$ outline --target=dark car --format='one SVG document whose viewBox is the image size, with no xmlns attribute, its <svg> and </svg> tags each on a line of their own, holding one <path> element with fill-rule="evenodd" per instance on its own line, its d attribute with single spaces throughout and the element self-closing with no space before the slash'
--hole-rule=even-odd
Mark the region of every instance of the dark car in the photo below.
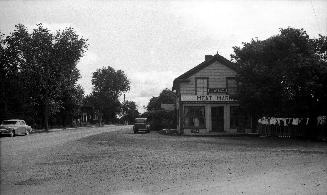
<svg viewBox="0 0 327 195">
<path fill-rule="evenodd" d="M 133 128 L 134 133 L 138 133 L 140 131 L 144 131 L 148 133 L 150 132 L 150 126 L 147 121 L 147 118 L 136 118 L 135 121 Z"/>
</svg>

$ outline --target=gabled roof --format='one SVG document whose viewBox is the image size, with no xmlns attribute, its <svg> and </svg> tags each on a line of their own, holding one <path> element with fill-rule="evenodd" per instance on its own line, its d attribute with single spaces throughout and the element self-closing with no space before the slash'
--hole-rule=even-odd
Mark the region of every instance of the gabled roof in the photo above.
<svg viewBox="0 0 327 195">
<path fill-rule="evenodd" d="M 218 54 L 217 54 L 212 57 L 212 58 L 201 63 L 188 71 L 184 73 L 178 77 L 174 79 L 173 84 L 173 89 L 176 89 L 177 85 L 177 83 L 184 81 L 189 77 L 215 62 L 216 61 L 224 65 L 237 72 L 239 71 L 239 67 L 234 63 L 221 56 Z"/>
</svg>

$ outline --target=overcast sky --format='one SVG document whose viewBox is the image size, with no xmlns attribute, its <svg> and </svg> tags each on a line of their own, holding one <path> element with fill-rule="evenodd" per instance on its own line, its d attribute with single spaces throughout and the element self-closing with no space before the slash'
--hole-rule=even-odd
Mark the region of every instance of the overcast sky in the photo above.
<svg viewBox="0 0 327 195">
<path fill-rule="evenodd" d="M 157 96 L 165 88 L 171 88 L 174 78 L 202 62 L 205 55 L 218 53 L 228 59 L 233 52 L 232 46 L 241 46 L 242 42 L 248 42 L 256 36 L 260 41 L 278 33 L 280 28 L 292 27 L 305 29 L 312 39 L 320 34 L 327 35 L 327 1 L 308 0 L 296 1 L 251 1 L 190 1 L 184 0 L 166 1 L 162 0 L 156 1 L 120 1 L 116 0 L 110 1 L 99 0 L 53 1 L 49 0 L 39 1 L 35 0 L 23 1 L 14 0 L 12 1 L 0 1 L 0 31 L 6 34 L 10 33 L 16 24 L 21 23 L 31 29 L 35 28 L 37 23 L 41 23 L 53 31 L 70 26 L 74 28 L 78 34 L 88 39 L 89 48 L 85 55 L 78 64 L 82 77 L 79 82 L 87 94 L 92 91 L 91 79 L 93 71 L 104 66 L 110 66 L 114 68 L 124 70 L 131 82 L 131 90 L 126 95 L 127 100 L 135 101 L 138 105 L 141 112 L 152 96 Z"/>
</svg>

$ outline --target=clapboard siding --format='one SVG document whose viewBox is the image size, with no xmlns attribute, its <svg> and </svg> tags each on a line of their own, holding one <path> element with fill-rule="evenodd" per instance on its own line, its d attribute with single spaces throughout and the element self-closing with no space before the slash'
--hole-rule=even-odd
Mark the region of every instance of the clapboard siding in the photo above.
<svg viewBox="0 0 327 195">
<path fill-rule="evenodd" d="M 236 76 L 236 72 L 228 67 L 224 65 L 223 65 L 216 61 L 212 64 L 199 71 L 192 75 L 188 78 L 189 82 L 184 82 L 180 83 L 180 93 L 183 95 L 194 95 L 195 93 L 195 78 L 198 77 L 209 77 L 209 88 L 226 88 L 226 77 L 234 77 Z"/>
</svg>

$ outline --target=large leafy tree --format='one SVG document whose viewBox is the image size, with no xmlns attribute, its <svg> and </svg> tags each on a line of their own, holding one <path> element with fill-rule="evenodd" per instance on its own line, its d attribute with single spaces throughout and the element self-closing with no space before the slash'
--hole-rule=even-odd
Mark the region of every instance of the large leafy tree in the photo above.
<svg viewBox="0 0 327 195">
<path fill-rule="evenodd" d="M 48 121 L 50 115 L 60 111 L 63 105 L 64 96 L 73 91 L 72 89 L 77 87 L 76 83 L 80 73 L 76 67 L 78 61 L 83 55 L 87 48 L 87 40 L 79 37 L 75 32 L 73 28 L 67 28 L 62 31 L 57 31 L 54 35 L 40 23 L 30 34 L 24 25 L 18 24 L 16 28 L 5 40 L 5 48 L 7 51 L 5 67 L 5 75 L 11 72 L 8 70 L 14 70 L 14 75 L 18 77 L 19 86 L 23 89 L 20 98 L 24 100 L 24 105 L 32 106 L 35 112 L 39 113 L 43 118 L 44 127 L 48 130 Z"/>
<path fill-rule="evenodd" d="M 121 110 L 122 120 L 125 121 L 129 122 L 127 123 L 131 123 L 135 122 L 135 118 L 139 117 L 139 112 L 138 112 L 136 103 L 133 101 L 125 101 L 122 103 Z"/>
<path fill-rule="evenodd" d="M 1 82 L 0 84 L 1 90 L 0 99 L 1 105 L 0 114 L 2 119 L 15 116 L 20 117 L 24 116 L 23 110 L 24 110 L 25 91 L 22 84 L 23 81 L 21 77 L 21 67 L 25 60 L 22 53 L 26 46 L 27 39 L 26 38 L 28 33 L 27 32 L 22 25 L 17 25 L 17 30 L 12 33 L 10 38 L 0 33 L 0 66 L 1 64 L 0 73 L 0 78 Z"/>
<path fill-rule="evenodd" d="M 271 37 L 265 40 L 253 40 L 249 43 L 243 43 L 243 47 L 234 47 L 234 53 L 232 57 L 240 67 L 240 71 L 238 76 L 239 86 L 239 98 L 242 107 L 254 113 L 259 117 L 263 115 L 288 116 L 294 115 L 299 116 L 313 116 L 327 111 L 326 102 L 327 98 L 326 81 L 327 66 L 326 55 L 326 36 L 321 36 L 317 39 L 310 39 L 306 32 L 302 29 L 287 28 L 280 30 L 280 34 Z"/>
<path fill-rule="evenodd" d="M 60 110 L 61 111 L 57 113 L 59 119 L 60 117 L 62 125 L 62 126 L 66 126 L 67 124 L 71 124 L 74 118 L 75 119 L 79 117 L 80 108 L 83 106 L 84 92 L 83 88 L 79 85 L 69 88 L 63 89 L 62 95 L 60 100 L 62 103 Z"/>
<path fill-rule="evenodd" d="M 147 109 L 148 111 L 159 110 L 161 109 L 161 104 L 174 104 L 176 101 L 176 97 L 175 93 L 170 90 L 166 88 L 167 89 L 162 90 L 158 97 L 152 97 L 149 102 L 147 106 Z"/>
<path fill-rule="evenodd" d="M 170 90 L 166 88 L 166 89 L 162 90 L 158 97 L 152 97 L 149 102 L 147 106 L 147 112 L 142 115 L 150 120 L 151 128 L 151 129 L 155 130 L 159 130 L 165 128 L 175 128 L 176 124 L 177 114 L 175 110 L 171 111 L 164 110 L 161 108 L 161 104 L 175 104 L 176 102 L 176 97 L 175 93 Z"/>
<path fill-rule="evenodd" d="M 15 114 L 19 114 L 15 110 L 21 110 L 20 107 L 21 107 L 19 95 L 16 91 L 22 91 L 22 90 L 19 84 L 18 77 L 19 71 L 18 73 L 17 62 L 15 56 L 18 53 L 14 49 L 8 48 L 4 34 L 0 33 L 0 119 L 2 120 Z"/>
<path fill-rule="evenodd" d="M 102 118 L 107 122 L 112 121 L 116 119 L 116 115 L 120 112 L 121 105 L 118 99 L 123 92 L 127 92 L 130 88 L 130 82 L 125 74 L 122 70 L 116 70 L 109 66 L 108 67 L 104 67 L 100 69 L 93 73 L 92 81 L 93 89 L 92 95 L 93 97 L 93 101 L 94 107 L 100 111 L 100 124 Z"/>
</svg>

